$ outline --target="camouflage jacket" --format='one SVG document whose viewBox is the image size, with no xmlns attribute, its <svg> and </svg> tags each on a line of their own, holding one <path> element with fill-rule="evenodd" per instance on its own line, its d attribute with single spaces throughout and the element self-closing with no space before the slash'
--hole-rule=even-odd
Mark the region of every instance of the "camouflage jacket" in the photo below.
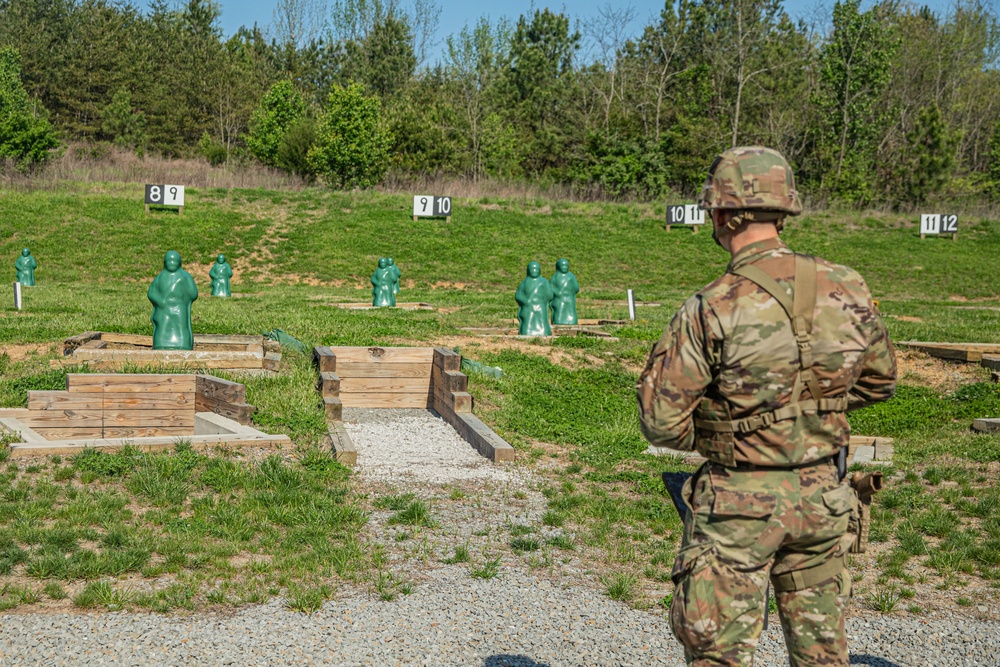
<svg viewBox="0 0 1000 667">
<path fill-rule="evenodd" d="M 696 427 L 694 417 L 705 421 L 739 419 L 775 410 L 789 403 L 799 371 L 799 355 L 790 319 L 778 302 L 754 282 L 728 272 L 686 301 L 654 348 L 637 385 L 642 432 L 653 447 L 689 451 L 694 449 L 718 462 L 728 447 L 735 461 L 764 466 L 798 465 L 830 456 L 849 443 L 849 426 L 844 412 L 812 412 L 774 423 L 748 433 L 715 433 Z M 895 390 L 896 369 L 894 351 L 883 322 L 859 273 L 816 257 L 817 297 L 812 334 L 813 372 L 826 398 L 847 397 L 848 411 L 890 398 Z M 778 238 L 748 245 L 734 257 L 729 270 L 752 263 L 786 287 L 793 283 L 795 255 Z"/>
</svg>

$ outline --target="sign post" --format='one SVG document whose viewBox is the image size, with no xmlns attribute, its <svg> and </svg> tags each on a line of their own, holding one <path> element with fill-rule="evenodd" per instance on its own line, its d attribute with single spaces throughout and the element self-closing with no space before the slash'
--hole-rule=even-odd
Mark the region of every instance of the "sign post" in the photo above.
<svg viewBox="0 0 1000 667">
<path fill-rule="evenodd" d="M 950 234 L 953 240 L 957 240 L 958 216 L 954 214 L 922 214 L 920 218 L 920 238 L 923 239 L 928 235 L 933 235 Z"/>
<path fill-rule="evenodd" d="M 665 230 L 670 231 L 671 226 L 678 225 L 691 226 L 693 233 L 697 233 L 699 226 L 705 224 L 705 212 L 696 205 L 668 205 L 666 209 L 666 223 Z"/>
<path fill-rule="evenodd" d="M 627 289 L 627 299 L 628 303 L 629 315 L 630 320 L 635 321 L 636 317 L 636 306 L 634 294 L 634 289 Z"/>
<path fill-rule="evenodd" d="M 177 185 L 145 184 L 145 213 L 149 214 L 151 205 L 178 206 L 178 215 L 183 215 L 184 203 L 184 185 Z"/>
<path fill-rule="evenodd" d="M 415 222 L 421 217 L 444 217 L 446 222 L 450 222 L 452 207 L 451 196 L 446 196 L 415 195 L 413 202 L 413 221 Z"/>
<path fill-rule="evenodd" d="M 22 307 L 22 292 L 21 287 L 22 287 L 20 282 L 13 282 L 14 290 L 14 304 L 16 309 L 21 311 Z"/>
</svg>

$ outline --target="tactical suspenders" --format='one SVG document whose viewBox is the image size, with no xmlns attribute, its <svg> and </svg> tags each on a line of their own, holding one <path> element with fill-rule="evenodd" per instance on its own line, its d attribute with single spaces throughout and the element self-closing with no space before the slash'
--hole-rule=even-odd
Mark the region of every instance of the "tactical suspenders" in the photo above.
<svg viewBox="0 0 1000 667">
<path fill-rule="evenodd" d="M 815 260 L 812 256 L 796 254 L 792 299 L 777 281 L 755 265 L 751 264 L 732 269 L 732 273 L 750 280 L 774 298 L 781 306 L 790 320 L 799 352 L 799 371 L 794 381 L 791 398 L 788 404 L 778 409 L 737 420 L 721 421 L 695 419 L 696 428 L 719 433 L 735 433 L 746 434 L 768 426 L 775 422 L 793 419 L 806 412 L 845 412 L 848 404 L 848 397 L 823 398 L 821 387 L 812 370 L 813 363 L 812 338 L 813 319 L 817 295 L 817 273 Z M 807 388 L 811 398 L 802 400 L 803 387 Z"/>
</svg>

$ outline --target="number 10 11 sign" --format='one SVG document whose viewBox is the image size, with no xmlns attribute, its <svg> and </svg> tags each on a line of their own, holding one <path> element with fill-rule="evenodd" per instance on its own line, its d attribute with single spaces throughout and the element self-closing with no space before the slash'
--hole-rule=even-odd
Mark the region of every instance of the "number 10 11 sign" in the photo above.
<svg viewBox="0 0 1000 667">
<path fill-rule="evenodd" d="M 450 219 L 452 208 L 451 198 L 446 196 L 438 196 L 418 195 L 414 196 L 413 207 L 413 215 L 414 221 L 419 217 L 444 217 Z"/>
<path fill-rule="evenodd" d="M 153 185 L 147 184 L 145 187 L 145 206 L 154 205 L 178 206 L 183 208 L 184 204 L 184 185 Z"/>
</svg>

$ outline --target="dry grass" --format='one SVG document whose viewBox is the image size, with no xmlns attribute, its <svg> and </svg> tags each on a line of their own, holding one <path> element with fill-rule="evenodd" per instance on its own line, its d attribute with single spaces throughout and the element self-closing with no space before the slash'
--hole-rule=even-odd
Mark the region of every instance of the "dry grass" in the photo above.
<svg viewBox="0 0 1000 667">
<path fill-rule="evenodd" d="M 19 190 L 41 190 L 52 189 L 67 181 L 103 183 L 179 183 L 188 187 L 265 189 L 276 190 L 299 190 L 307 186 L 303 180 L 278 170 L 257 164 L 241 165 L 230 164 L 214 167 L 202 158 L 170 159 L 154 155 L 139 157 L 135 153 L 104 144 L 73 143 L 68 146 L 65 153 L 37 173 L 26 175 L 10 170 L 0 171 L 0 184 Z"/>
</svg>

